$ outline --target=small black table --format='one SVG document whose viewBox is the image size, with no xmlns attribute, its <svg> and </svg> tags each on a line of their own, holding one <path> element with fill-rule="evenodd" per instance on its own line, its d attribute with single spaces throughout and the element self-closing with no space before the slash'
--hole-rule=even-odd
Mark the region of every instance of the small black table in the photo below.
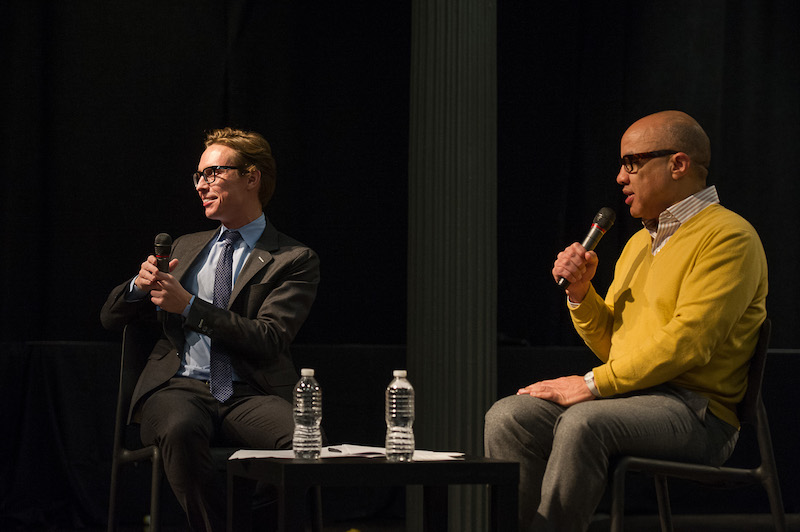
<svg viewBox="0 0 800 532">
<path fill-rule="evenodd" d="M 278 458 L 246 458 L 229 460 L 227 468 L 228 480 L 228 532 L 235 532 L 251 529 L 250 491 L 253 479 L 276 485 L 278 492 L 278 532 L 301 530 L 307 510 L 307 493 L 310 488 L 320 486 L 394 486 L 423 485 L 423 501 L 424 531 L 447 530 L 447 493 L 449 485 L 470 484 L 486 484 L 490 486 L 491 508 L 490 526 L 492 531 L 505 532 L 517 530 L 519 463 L 469 456 L 462 459 L 435 461 L 418 461 L 402 463 L 392 463 L 383 458 L 344 457 L 309 460 Z"/>
</svg>

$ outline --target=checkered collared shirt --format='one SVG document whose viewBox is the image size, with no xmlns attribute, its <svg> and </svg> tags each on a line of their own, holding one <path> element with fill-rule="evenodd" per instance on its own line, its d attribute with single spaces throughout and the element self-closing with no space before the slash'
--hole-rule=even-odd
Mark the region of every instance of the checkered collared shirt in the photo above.
<svg viewBox="0 0 800 532">
<path fill-rule="evenodd" d="M 650 234 L 652 239 L 652 245 L 651 249 L 652 255 L 656 255 L 664 246 L 672 235 L 676 232 L 681 225 L 710 205 L 720 203 L 715 186 L 711 185 L 698 193 L 690 196 L 670 207 L 660 214 L 658 219 L 643 221 L 643 224 Z"/>
</svg>

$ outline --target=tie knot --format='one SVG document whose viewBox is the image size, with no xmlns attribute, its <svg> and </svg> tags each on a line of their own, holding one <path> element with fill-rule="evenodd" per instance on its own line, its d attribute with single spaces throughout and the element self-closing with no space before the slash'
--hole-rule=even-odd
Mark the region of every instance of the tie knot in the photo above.
<svg viewBox="0 0 800 532">
<path fill-rule="evenodd" d="M 229 245 L 237 242 L 241 237 L 240 232 L 231 230 L 226 230 L 221 235 L 223 239 L 224 244 Z"/>
</svg>

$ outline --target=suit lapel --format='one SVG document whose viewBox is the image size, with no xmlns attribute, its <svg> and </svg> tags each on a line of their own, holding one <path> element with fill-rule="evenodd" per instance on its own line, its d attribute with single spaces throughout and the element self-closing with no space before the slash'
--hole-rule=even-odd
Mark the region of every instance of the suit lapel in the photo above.
<svg viewBox="0 0 800 532">
<path fill-rule="evenodd" d="M 182 238 L 182 242 L 186 247 L 186 252 L 184 256 L 180 257 L 179 263 L 172 273 L 175 278 L 180 282 L 184 276 L 192 267 L 200 254 L 210 241 L 213 238 L 218 234 L 219 229 L 216 229 L 197 233 L 189 234 Z"/>
<path fill-rule="evenodd" d="M 249 283 L 256 274 L 274 260 L 271 252 L 279 249 L 278 235 L 277 231 L 267 219 L 267 225 L 242 268 L 238 276 L 232 291 L 229 307 L 241 292 L 244 287 Z"/>
</svg>

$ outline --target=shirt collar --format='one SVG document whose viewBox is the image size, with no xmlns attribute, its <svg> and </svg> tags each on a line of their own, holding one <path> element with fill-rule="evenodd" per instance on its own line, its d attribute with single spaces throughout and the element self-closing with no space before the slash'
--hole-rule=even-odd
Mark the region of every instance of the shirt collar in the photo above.
<svg viewBox="0 0 800 532">
<path fill-rule="evenodd" d="M 715 186 L 711 185 L 702 190 L 671 206 L 665 211 L 678 220 L 681 224 L 685 222 L 708 206 L 714 204 L 720 203 L 718 195 Z"/>
<path fill-rule="evenodd" d="M 711 185 L 699 192 L 688 197 L 669 207 L 659 215 L 658 219 L 642 220 L 642 225 L 652 233 L 656 232 L 659 225 L 668 222 L 677 222 L 679 225 L 684 223 L 710 205 L 720 203 L 717 191 L 715 186 Z"/>
<path fill-rule="evenodd" d="M 247 245 L 249 249 L 253 249 L 256 243 L 264 232 L 267 224 L 265 215 L 262 212 L 261 216 L 242 227 L 234 230 L 239 232 L 242 238 Z M 218 241 L 224 231 L 229 229 L 223 225 L 222 225 L 218 234 L 217 239 Z"/>
</svg>

